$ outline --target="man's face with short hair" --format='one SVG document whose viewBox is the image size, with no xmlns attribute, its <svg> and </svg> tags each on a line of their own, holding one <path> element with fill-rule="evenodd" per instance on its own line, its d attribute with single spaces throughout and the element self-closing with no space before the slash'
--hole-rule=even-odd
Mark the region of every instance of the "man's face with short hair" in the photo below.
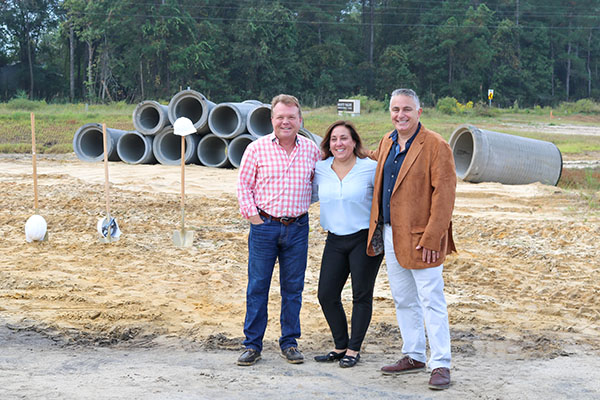
<svg viewBox="0 0 600 400">
<path fill-rule="evenodd" d="M 392 97 L 390 104 L 390 116 L 395 128 L 400 136 L 409 137 L 413 135 L 417 128 L 422 110 L 421 108 L 417 108 L 416 104 L 413 98 L 405 95 L 400 95 Z"/>
<path fill-rule="evenodd" d="M 298 107 L 294 105 L 287 105 L 279 101 L 272 110 L 272 115 L 271 120 L 275 135 L 277 136 L 280 141 L 292 138 L 295 138 L 301 127 L 302 119 L 301 119 Z"/>
</svg>

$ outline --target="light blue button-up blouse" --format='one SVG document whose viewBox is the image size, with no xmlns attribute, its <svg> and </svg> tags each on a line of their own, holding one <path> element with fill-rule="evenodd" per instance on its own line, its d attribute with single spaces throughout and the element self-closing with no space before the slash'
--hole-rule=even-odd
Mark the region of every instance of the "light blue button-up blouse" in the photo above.
<svg viewBox="0 0 600 400">
<path fill-rule="evenodd" d="M 373 196 L 374 181 L 377 162 L 368 158 L 361 159 L 357 158 L 354 166 L 341 181 L 332 168 L 333 157 L 328 158 L 317 162 L 313 184 L 313 201 L 320 201 L 320 225 L 326 230 L 337 235 L 346 235 L 358 232 L 360 230 L 369 228 L 371 204 Z"/>
</svg>

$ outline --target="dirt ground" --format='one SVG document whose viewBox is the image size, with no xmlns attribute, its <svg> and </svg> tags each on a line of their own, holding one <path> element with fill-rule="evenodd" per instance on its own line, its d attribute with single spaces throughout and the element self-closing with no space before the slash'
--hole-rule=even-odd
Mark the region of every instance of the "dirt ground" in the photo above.
<svg viewBox="0 0 600 400">
<path fill-rule="evenodd" d="M 427 374 L 392 380 L 380 376 L 377 368 L 400 357 L 401 342 L 384 265 L 376 282 L 373 319 L 362 351 L 363 362 L 349 371 L 308 361 L 302 367 L 288 365 L 276 354 L 279 329 L 279 292 L 277 272 L 273 280 L 263 360 L 251 369 L 233 365 L 241 348 L 245 298 L 248 225 L 239 215 L 235 193 L 236 170 L 186 166 L 186 227 L 195 231 L 193 247 L 175 248 L 170 239 L 180 220 L 180 168 L 171 166 L 110 163 L 110 208 L 124 234 L 117 243 L 99 244 L 95 224 L 105 211 L 103 164 L 82 163 L 73 156 L 38 156 L 39 212 L 49 224 L 48 242 L 26 244 L 23 224 L 34 213 L 31 156 L 0 155 L 0 237 L 0 388 L 3 398 L 124 398 L 227 398 L 253 397 L 278 398 L 285 392 L 292 398 L 370 397 L 495 399 L 526 398 L 598 398 L 600 394 L 600 325 L 600 213 L 585 195 L 539 184 L 512 186 L 493 183 L 472 184 L 459 181 L 453 223 L 458 252 L 447 260 L 444 272 L 454 355 L 453 387 L 439 395 L 426 389 Z M 318 274 L 325 235 L 318 222 L 319 205 L 311 206 L 310 250 L 301 318 L 302 336 L 299 343 L 307 358 L 330 349 L 332 339 L 316 298 Z M 112 392 L 98 391 L 105 379 L 122 388 Z M 343 295 L 349 310 L 351 293 L 347 287 Z M 104 366 L 114 366 L 112 381 Z"/>
</svg>

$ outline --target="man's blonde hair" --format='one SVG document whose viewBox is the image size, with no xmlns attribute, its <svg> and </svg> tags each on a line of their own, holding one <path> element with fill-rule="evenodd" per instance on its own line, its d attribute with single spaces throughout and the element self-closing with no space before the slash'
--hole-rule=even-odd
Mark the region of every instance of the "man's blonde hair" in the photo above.
<svg viewBox="0 0 600 400">
<path fill-rule="evenodd" d="M 298 100 L 295 96 L 284 94 L 279 94 L 272 99 L 271 106 L 271 111 L 278 103 L 282 103 L 288 106 L 295 106 L 297 107 L 299 112 L 299 116 L 302 117 L 302 113 L 300 104 Z"/>
</svg>

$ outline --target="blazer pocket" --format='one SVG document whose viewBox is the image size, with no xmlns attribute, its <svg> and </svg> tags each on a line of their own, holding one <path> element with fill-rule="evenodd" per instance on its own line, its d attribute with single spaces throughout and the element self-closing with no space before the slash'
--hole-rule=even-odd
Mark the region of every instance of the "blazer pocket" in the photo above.
<svg viewBox="0 0 600 400">
<path fill-rule="evenodd" d="M 414 256 L 411 258 L 416 258 L 420 260 L 422 259 L 422 249 L 420 250 L 416 250 L 416 248 L 419 244 L 424 233 L 425 229 L 424 227 L 412 227 L 410 233 L 411 231 L 411 252 Z"/>
</svg>

